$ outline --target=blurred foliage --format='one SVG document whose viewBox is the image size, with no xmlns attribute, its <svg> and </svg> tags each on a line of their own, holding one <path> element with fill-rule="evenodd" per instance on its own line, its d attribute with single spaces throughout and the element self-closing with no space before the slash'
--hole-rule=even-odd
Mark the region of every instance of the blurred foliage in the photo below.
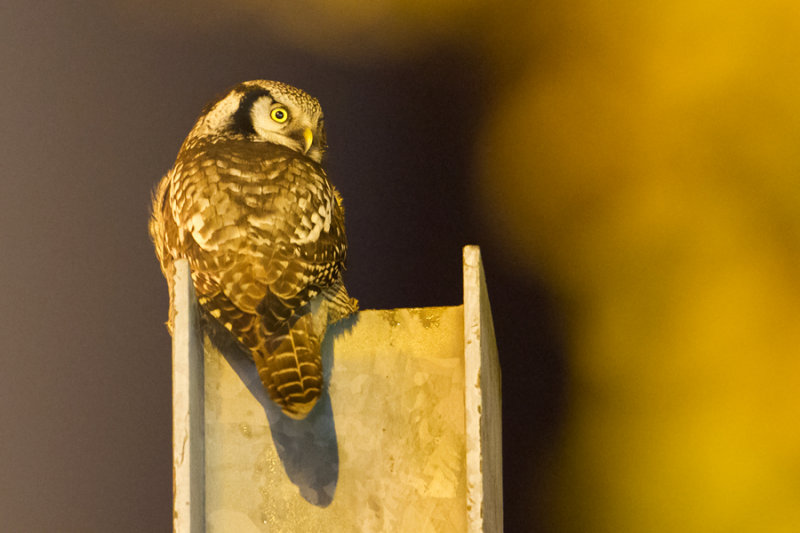
<svg viewBox="0 0 800 533">
<path fill-rule="evenodd" d="M 653 4 L 584 2 L 576 6 L 568 25 L 550 30 L 546 47 L 558 60 L 532 61 L 520 69 L 518 78 L 501 89 L 478 146 L 481 181 L 475 185 L 485 218 L 521 266 L 550 280 L 571 305 L 570 344 L 571 385 L 569 418 L 549 485 L 556 493 L 551 518 L 554 531 L 800 531 L 800 401 L 795 393 L 800 386 L 800 182 L 800 101 L 797 96 L 800 79 L 800 19 L 797 5 L 787 1 L 757 4 L 720 2 Z M 506 51 L 498 45 L 497 62 Z"/>
<path fill-rule="evenodd" d="M 567 304 L 570 369 L 569 415 L 544 490 L 510 498 L 546 499 L 551 531 L 635 532 L 800 531 L 800 277 L 797 272 L 800 256 L 800 4 L 790 0 L 673 2 L 489 2 L 455 0 L 358 2 L 354 0 L 258 1 L 227 2 L 225 11 L 265 26 L 272 35 L 307 50 L 345 61 L 382 61 L 413 57 L 440 45 L 460 47 L 479 58 L 491 79 L 480 137 L 476 139 L 474 197 L 484 222 L 521 273 L 547 280 Z M 192 14 L 202 23 L 218 23 L 221 11 L 207 0 L 195 3 Z"/>
</svg>

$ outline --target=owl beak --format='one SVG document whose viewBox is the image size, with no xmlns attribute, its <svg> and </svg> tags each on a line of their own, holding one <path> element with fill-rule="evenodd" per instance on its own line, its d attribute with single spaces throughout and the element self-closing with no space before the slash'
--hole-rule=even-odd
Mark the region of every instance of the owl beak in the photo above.
<svg viewBox="0 0 800 533">
<path fill-rule="evenodd" d="M 304 153 L 305 154 L 308 152 L 312 145 L 313 141 L 313 135 L 312 131 L 308 128 L 306 128 L 303 132 L 303 137 L 305 142 L 305 146 Z"/>
</svg>

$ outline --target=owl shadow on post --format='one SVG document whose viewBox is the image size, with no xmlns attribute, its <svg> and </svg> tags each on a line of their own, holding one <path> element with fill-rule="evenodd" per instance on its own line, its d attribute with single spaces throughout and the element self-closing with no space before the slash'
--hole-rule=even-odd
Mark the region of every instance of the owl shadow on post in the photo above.
<svg viewBox="0 0 800 533">
<path fill-rule="evenodd" d="M 304 419 L 298 420 L 287 416 L 275 402 L 271 400 L 260 379 L 253 360 L 233 342 L 229 332 L 220 327 L 216 321 L 206 320 L 203 328 L 208 334 L 209 339 L 239 377 L 250 393 L 262 406 L 268 421 L 274 445 L 288 478 L 297 486 L 302 497 L 311 504 L 320 507 L 327 507 L 333 500 L 338 479 L 339 466 L 338 445 L 329 388 L 334 362 L 333 346 L 335 337 L 351 329 L 359 319 L 356 313 L 329 326 L 322 342 L 321 351 L 323 366 L 324 386 L 318 402 Z"/>
</svg>

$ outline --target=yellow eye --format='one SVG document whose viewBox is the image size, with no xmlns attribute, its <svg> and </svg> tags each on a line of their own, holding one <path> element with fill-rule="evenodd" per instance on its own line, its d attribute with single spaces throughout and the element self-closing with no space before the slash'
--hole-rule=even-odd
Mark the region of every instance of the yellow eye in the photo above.
<svg viewBox="0 0 800 533">
<path fill-rule="evenodd" d="M 286 122 L 289 116 L 288 112 L 285 108 L 281 107 L 277 107 L 270 112 L 270 116 L 275 122 L 282 123 Z"/>
</svg>

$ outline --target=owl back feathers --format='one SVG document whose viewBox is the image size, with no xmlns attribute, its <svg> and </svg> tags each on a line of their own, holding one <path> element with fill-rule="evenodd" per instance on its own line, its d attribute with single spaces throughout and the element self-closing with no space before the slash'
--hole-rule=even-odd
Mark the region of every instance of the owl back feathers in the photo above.
<svg viewBox="0 0 800 533">
<path fill-rule="evenodd" d="M 348 296 L 341 279 L 347 248 L 341 200 L 318 162 L 298 151 L 294 137 L 284 146 L 270 142 L 260 142 L 251 135 L 232 134 L 222 115 L 231 111 L 240 130 L 254 101 L 286 91 L 287 86 L 259 85 L 273 82 L 248 82 L 257 86 L 240 85 L 238 105 L 223 105 L 229 99 L 236 104 L 236 92 L 232 92 L 208 112 L 215 115 L 204 122 L 202 117 L 193 131 L 204 131 L 202 136 L 186 138 L 172 170 L 161 180 L 153 199 L 153 213 L 149 226 L 163 272 L 171 284 L 172 264 L 178 258 L 188 259 L 200 307 L 206 315 L 230 332 L 238 344 L 251 354 L 266 390 L 287 415 L 302 419 L 316 403 L 324 386 L 320 347 L 327 325 L 357 310 L 357 302 Z M 304 108 L 320 115 L 316 100 Z M 317 136 L 325 139 L 320 117 L 313 116 L 319 122 Z M 292 99 L 308 95 L 293 88 Z M 295 108 L 286 103 L 286 113 Z M 171 305 L 170 323 L 175 312 Z M 219 122 L 219 132 L 212 129 Z M 261 107 L 269 109 L 262 99 Z"/>
</svg>

